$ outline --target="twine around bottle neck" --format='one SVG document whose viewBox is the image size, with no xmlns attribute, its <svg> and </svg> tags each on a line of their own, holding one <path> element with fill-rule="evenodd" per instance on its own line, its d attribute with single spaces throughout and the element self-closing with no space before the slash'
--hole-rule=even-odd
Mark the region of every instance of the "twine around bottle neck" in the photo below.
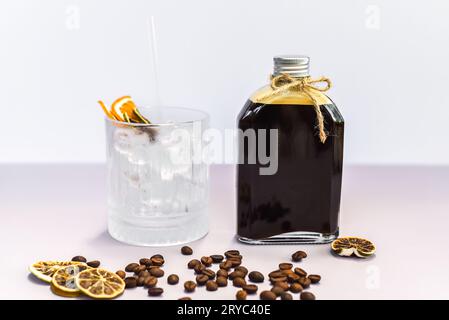
<svg viewBox="0 0 449 320">
<path fill-rule="evenodd" d="M 311 99 L 315 110 L 317 121 L 317 125 L 319 132 L 319 140 L 324 144 L 328 136 L 324 123 L 324 117 L 321 111 L 319 103 L 313 94 L 314 91 L 325 92 L 329 90 L 332 85 L 331 80 L 325 77 L 321 77 L 313 80 L 310 76 L 297 78 L 284 73 L 276 76 L 271 75 L 271 88 L 274 90 L 259 98 L 261 100 L 269 98 L 273 98 L 287 91 L 295 91 L 303 93 Z M 320 83 L 324 83 L 327 85 L 323 87 L 316 85 Z"/>
</svg>

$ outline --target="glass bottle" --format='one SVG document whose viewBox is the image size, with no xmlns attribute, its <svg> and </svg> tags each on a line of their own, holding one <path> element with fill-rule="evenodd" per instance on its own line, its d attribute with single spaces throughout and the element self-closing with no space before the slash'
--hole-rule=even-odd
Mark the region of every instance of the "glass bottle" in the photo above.
<svg viewBox="0 0 449 320">
<path fill-rule="evenodd" d="M 338 223 L 339 215 L 342 175 L 344 120 L 335 104 L 323 93 L 313 89 L 313 96 L 323 116 L 327 138 L 324 143 L 318 138 L 317 115 L 313 102 L 309 95 L 299 90 L 287 90 L 277 95 L 270 95 L 275 89 L 268 85 L 255 92 L 246 103 L 238 117 L 238 126 L 240 130 L 239 149 L 239 163 L 237 167 L 237 236 L 240 241 L 251 244 L 290 243 L 327 243 L 338 237 L 339 228 Z M 309 76 L 309 58 L 305 56 L 275 56 L 273 78 L 284 73 L 294 80 Z M 260 156 L 260 151 L 269 155 L 272 163 Z M 256 161 L 252 158 L 256 154 Z"/>
</svg>

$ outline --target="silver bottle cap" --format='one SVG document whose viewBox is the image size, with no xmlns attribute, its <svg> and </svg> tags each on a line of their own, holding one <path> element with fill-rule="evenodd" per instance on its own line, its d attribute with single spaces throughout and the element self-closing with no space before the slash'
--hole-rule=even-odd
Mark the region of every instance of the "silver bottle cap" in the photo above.
<svg viewBox="0 0 449 320">
<path fill-rule="evenodd" d="M 273 76 L 276 76 L 280 74 L 285 73 L 293 77 L 304 77 L 309 76 L 309 62 L 310 60 L 308 56 L 300 55 L 280 55 L 273 58 L 274 63 L 274 67 Z"/>
</svg>

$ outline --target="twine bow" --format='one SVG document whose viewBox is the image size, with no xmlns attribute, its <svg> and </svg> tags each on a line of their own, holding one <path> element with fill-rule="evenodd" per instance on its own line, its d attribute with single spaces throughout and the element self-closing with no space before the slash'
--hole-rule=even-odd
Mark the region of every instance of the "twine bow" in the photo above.
<svg viewBox="0 0 449 320">
<path fill-rule="evenodd" d="M 309 77 L 294 78 L 287 74 L 281 74 L 277 76 L 271 76 L 271 86 L 273 91 L 261 98 L 263 99 L 276 96 L 289 90 L 295 90 L 303 93 L 311 99 L 317 116 L 317 126 L 319 130 L 319 140 L 324 144 L 328 136 L 324 124 L 324 118 L 317 100 L 313 94 L 314 91 L 323 92 L 328 91 L 332 85 L 331 80 L 325 77 L 321 77 L 316 79 Z M 319 83 L 325 83 L 327 84 L 323 87 L 315 85 Z"/>
</svg>

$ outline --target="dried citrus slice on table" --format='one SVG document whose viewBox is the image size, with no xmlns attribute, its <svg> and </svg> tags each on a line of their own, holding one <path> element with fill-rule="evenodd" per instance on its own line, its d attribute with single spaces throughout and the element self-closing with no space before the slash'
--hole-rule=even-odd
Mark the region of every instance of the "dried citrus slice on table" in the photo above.
<svg viewBox="0 0 449 320">
<path fill-rule="evenodd" d="M 336 239 L 332 242 L 331 247 L 334 252 L 341 256 L 350 256 L 354 255 L 358 257 L 364 258 L 370 256 L 374 254 L 376 250 L 375 245 L 370 241 L 366 239 L 355 237 L 344 237 Z"/>
<path fill-rule="evenodd" d="M 79 293 L 80 291 L 75 282 L 76 276 L 81 272 L 87 269 L 90 269 L 90 267 L 86 265 L 72 265 L 64 267 L 57 270 L 54 274 L 52 278 L 52 286 L 59 291 L 62 291 L 68 293 Z M 56 290 L 53 291 L 58 294 Z"/>
<path fill-rule="evenodd" d="M 46 282 L 50 283 L 55 272 L 63 267 L 74 265 L 86 265 L 85 263 L 73 261 L 40 261 L 33 264 L 29 267 L 29 271 L 38 278 Z"/>
<path fill-rule="evenodd" d="M 77 275 L 75 280 L 76 284 L 80 291 L 90 297 L 98 299 L 110 299 L 114 298 L 123 293 L 125 286 L 125 282 L 116 274 L 107 270 L 98 268 L 93 268 L 91 269 L 87 269 L 81 272 Z"/>
</svg>

